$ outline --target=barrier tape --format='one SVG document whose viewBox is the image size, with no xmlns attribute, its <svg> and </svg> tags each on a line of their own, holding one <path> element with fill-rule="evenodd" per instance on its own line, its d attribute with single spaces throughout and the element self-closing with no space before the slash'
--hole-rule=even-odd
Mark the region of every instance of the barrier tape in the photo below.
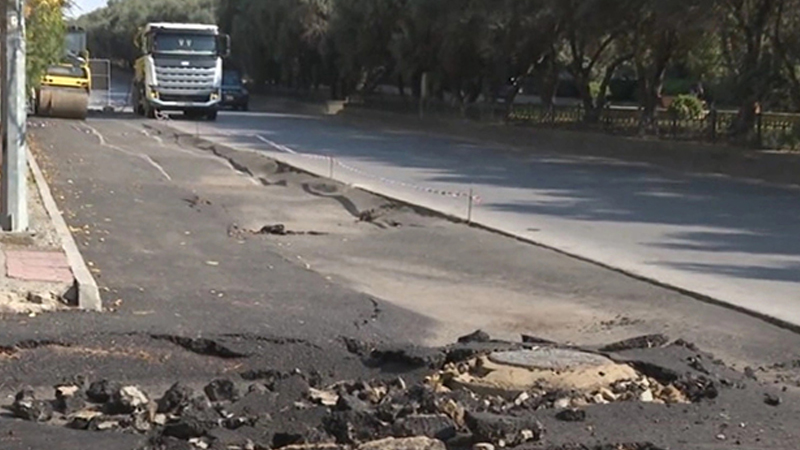
<svg viewBox="0 0 800 450">
<path fill-rule="evenodd" d="M 451 191 L 438 189 L 401 181 L 385 177 L 372 174 L 366 171 L 352 166 L 338 160 L 334 159 L 336 165 L 352 172 L 375 179 L 379 181 L 387 184 L 400 186 L 431 194 L 455 198 L 471 198 L 474 203 L 479 205 L 482 201 L 481 196 L 461 191 Z"/>
<path fill-rule="evenodd" d="M 455 191 L 442 190 L 414 184 L 376 175 L 345 163 L 331 156 L 309 153 L 300 153 L 284 145 L 277 143 L 255 133 L 252 137 L 282 152 L 289 154 L 298 156 L 309 159 L 332 161 L 335 165 L 347 170 L 379 181 L 387 184 L 400 186 L 431 194 L 445 196 L 453 198 L 467 198 L 476 204 L 480 204 L 482 201 L 481 197 L 471 192 Z"/>
</svg>

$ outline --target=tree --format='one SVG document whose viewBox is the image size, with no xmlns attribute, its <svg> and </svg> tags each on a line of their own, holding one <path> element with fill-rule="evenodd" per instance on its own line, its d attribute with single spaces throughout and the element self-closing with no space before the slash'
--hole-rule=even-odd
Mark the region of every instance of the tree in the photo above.
<svg viewBox="0 0 800 450">
<path fill-rule="evenodd" d="M 735 135 L 742 136 L 752 132 L 761 103 L 770 89 L 774 86 L 777 80 L 778 67 L 772 39 L 778 13 L 781 9 L 782 0 L 720 0 L 721 26 L 720 31 L 724 60 L 732 77 L 734 94 L 739 104 L 739 113 L 731 131 Z"/>
<path fill-rule="evenodd" d="M 639 3 L 639 8 L 635 15 L 636 25 L 631 38 L 632 55 L 635 62 L 639 83 L 640 98 L 643 108 L 641 126 L 643 130 L 648 128 L 655 129 L 655 114 L 660 102 L 666 72 L 677 56 L 686 57 L 696 42 L 703 40 L 703 36 L 713 23 L 713 3 L 708 0 L 647 0 Z"/>
<path fill-rule="evenodd" d="M 68 7 L 69 3 L 63 0 L 28 0 L 25 11 L 26 19 L 27 62 L 26 71 L 28 84 L 33 87 L 38 86 L 48 67 L 63 58 L 65 33 L 64 9 Z"/>
<path fill-rule="evenodd" d="M 617 68 L 634 55 L 620 49 L 620 43 L 628 31 L 631 24 L 627 19 L 627 14 L 631 7 L 630 2 L 622 0 L 553 0 L 553 7 L 560 20 L 565 38 L 562 53 L 567 61 L 565 66 L 574 79 L 586 112 L 586 119 L 591 122 L 597 121 L 604 106 L 608 86 Z M 592 84 L 598 77 L 602 79 L 599 89 L 593 91 Z"/>
<path fill-rule="evenodd" d="M 85 28 L 88 36 L 88 46 L 93 57 L 106 58 L 130 64 L 138 57 L 139 53 L 134 43 L 134 38 L 138 30 L 147 23 L 153 21 L 178 22 L 217 23 L 217 0 L 109 0 L 108 6 L 83 16 L 77 20 L 77 24 Z"/>
</svg>

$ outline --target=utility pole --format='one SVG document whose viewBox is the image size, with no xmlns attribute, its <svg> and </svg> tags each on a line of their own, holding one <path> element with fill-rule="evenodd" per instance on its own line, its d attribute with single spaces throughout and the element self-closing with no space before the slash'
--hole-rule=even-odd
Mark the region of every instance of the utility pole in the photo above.
<svg viewBox="0 0 800 450">
<path fill-rule="evenodd" d="M 2 187 L 0 221 L 5 232 L 25 232 L 29 226 L 28 208 L 26 120 L 27 122 L 26 66 L 24 0 L 0 0 L 0 30 L 2 38 L 0 44 L 2 71 L 2 105 L 0 119 L 2 131 Z"/>
</svg>

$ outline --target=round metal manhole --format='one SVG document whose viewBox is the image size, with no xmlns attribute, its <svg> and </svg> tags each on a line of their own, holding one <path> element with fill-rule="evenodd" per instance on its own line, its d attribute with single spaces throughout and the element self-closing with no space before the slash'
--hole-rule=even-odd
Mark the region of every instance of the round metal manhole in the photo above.
<svg viewBox="0 0 800 450">
<path fill-rule="evenodd" d="M 529 350 L 524 350 L 490 353 L 489 360 L 493 363 L 531 369 L 554 370 L 566 370 L 582 367 L 605 366 L 614 362 L 603 356 L 571 349 L 555 348 L 547 348 L 543 347 Z"/>
</svg>

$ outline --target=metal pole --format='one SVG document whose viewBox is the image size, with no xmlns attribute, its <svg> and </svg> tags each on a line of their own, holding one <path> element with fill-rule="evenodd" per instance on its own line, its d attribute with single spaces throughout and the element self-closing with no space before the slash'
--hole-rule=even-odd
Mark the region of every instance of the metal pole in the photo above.
<svg viewBox="0 0 800 450">
<path fill-rule="evenodd" d="M 27 108 L 26 101 L 26 56 L 25 41 L 24 0 L 0 0 L 3 5 L 6 21 L 0 20 L 6 28 L 3 34 L 5 55 L 3 67 L 3 94 L 4 100 L 2 108 L 3 149 L 2 168 L 2 224 L 5 231 L 20 232 L 27 230 L 29 224 L 27 198 L 27 156 L 26 133 Z"/>
<path fill-rule="evenodd" d="M 424 119 L 425 113 L 425 105 L 428 95 L 429 84 L 428 81 L 428 73 L 424 72 L 421 77 L 420 86 L 419 112 L 419 117 L 421 120 Z"/>
<path fill-rule="evenodd" d="M 333 180 L 334 176 L 334 169 L 335 161 L 333 156 L 329 156 L 329 179 Z"/>
<path fill-rule="evenodd" d="M 470 188 L 469 195 L 468 203 L 467 222 L 468 224 L 472 224 L 473 207 L 474 195 L 474 188 Z"/>
</svg>

